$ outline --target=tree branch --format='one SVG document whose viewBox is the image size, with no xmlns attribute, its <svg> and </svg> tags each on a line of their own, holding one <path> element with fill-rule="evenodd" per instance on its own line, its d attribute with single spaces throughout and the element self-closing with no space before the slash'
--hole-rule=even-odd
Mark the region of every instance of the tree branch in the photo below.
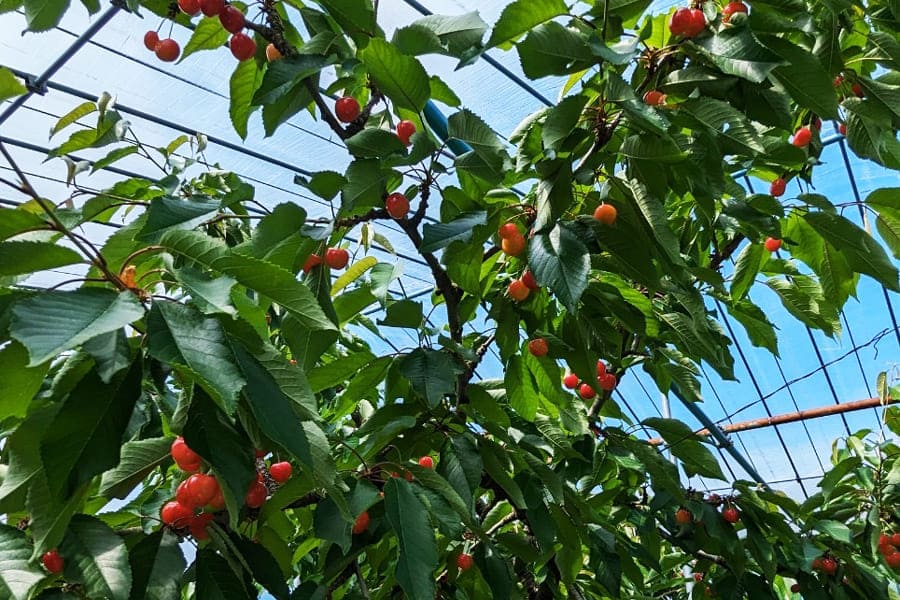
<svg viewBox="0 0 900 600">
<path fill-rule="evenodd" d="M 739 233 L 721 250 L 716 250 L 710 257 L 710 268 L 714 270 L 718 270 L 724 262 L 730 258 L 740 245 L 743 240 L 747 238 L 744 235 Z"/>
</svg>

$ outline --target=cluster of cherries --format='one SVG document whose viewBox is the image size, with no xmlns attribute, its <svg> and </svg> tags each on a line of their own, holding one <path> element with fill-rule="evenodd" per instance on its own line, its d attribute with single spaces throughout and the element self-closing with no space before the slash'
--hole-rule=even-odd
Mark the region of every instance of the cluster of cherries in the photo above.
<svg viewBox="0 0 900 600">
<path fill-rule="evenodd" d="M 501 241 L 501 249 L 507 256 L 518 256 L 526 249 L 526 240 L 516 224 L 511 222 L 507 222 L 500 227 L 498 231 L 498 235 Z"/>
<path fill-rule="evenodd" d="M 223 0 L 178 0 L 178 6 L 183 13 L 192 17 L 202 12 L 207 17 L 218 17 L 222 25 L 232 36 L 229 42 L 229 47 L 234 57 L 241 61 L 252 58 L 256 52 L 256 44 L 253 38 L 243 33 L 245 25 L 245 15 L 241 10 Z M 157 31 L 150 30 L 144 35 L 144 44 L 149 50 L 154 52 L 161 61 L 168 62 L 174 62 L 180 56 L 181 50 L 179 45 L 173 38 L 160 39 Z M 267 50 L 267 56 L 271 61 L 280 58 L 280 53 L 271 45 Z"/>
<path fill-rule="evenodd" d="M 737 507 L 733 504 L 731 499 L 727 498 L 724 499 L 717 494 L 712 493 L 708 496 L 705 501 L 715 507 L 722 506 L 721 513 L 723 520 L 730 524 L 737 524 L 740 520 L 741 514 Z M 678 525 L 688 525 L 694 522 L 694 516 L 687 508 L 681 507 L 676 511 L 675 520 Z"/>
<path fill-rule="evenodd" d="M 813 559 L 811 566 L 813 570 L 829 575 L 834 575 L 838 569 L 838 561 L 833 557 L 827 554 Z"/>
<path fill-rule="evenodd" d="M 200 472 L 202 467 L 202 458 L 187 445 L 183 438 L 179 436 L 172 444 L 170 453 L 177 466 L 184 472 L 190 474 L 176 489 L 175 499 L 165 504 L 161 509 L 160 518 L 164 524 L 174 529 L 189 532 L 194 539 L 201 541 L 208 538 L 207 526 L 214 518 L 214 514 L 225 509 L 225 502 L 222 490 L 215 476 Z M 250 485 L 245 495 L 244 503 L 248 508 L 257 509 L 264 504 L 268 496 L 268 490 L 263 475 L 259 473 L 256 480 Z M 292 466 L 287 462 L 278 462 L 269 466 L 269 477 L 277 484 L 285 483 L 292 475 Z M 266 454 L 261 451 L 256 451 L 256 459 L 262 459 Z"/>
<path fill-rule="evenodd" d="M 613 373 L 609 372 L 606 363 L 601 360 L 597 362 L 597 387 L 585 382 L 581 382 L 575 373 L 570 372 L 563 377 L 563 384 L 567 389 L 578 390 L 578 394 L 585 400 L 593 399 L 596 395 L 596 387 L 604 391 L 612 391 L 617 386 L 617 378 Z"/>
<path fill-rule="evenodd" d="M 336 99 L 335 106 L 335 114 L 338 120 L 344 123 L 350 123 L 356 120 L 361 114 L 361 107 L 358 101 L 353 97 L 347 96 Z M 395 132 L 398 138 L 405 146 L 409 146 L 411 141 L 411 137 L 417 132 L 416 124 L 408 120 L 401 120 L 397 125 Z"/>
<path fill-rule="evenodd" d="M 879 537 L 878 550 L 883 557 L 888 566 L 894 569 L 900 569 L 900 532 L 891 534 L 882 533 Z"/>
</svg>

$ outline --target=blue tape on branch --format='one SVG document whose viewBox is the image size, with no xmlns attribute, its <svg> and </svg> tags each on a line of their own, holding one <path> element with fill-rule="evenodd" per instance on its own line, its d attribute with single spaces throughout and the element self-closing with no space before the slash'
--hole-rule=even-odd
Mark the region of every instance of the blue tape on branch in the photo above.
<svg viewBox="0 0 900 600">
<path fill-rule="evenodd" d="M 459 156 L 471 151 L 472 149 L 468 144 L 456 139 L 449 139 L 448 124 L 447 118 L 434 102 L 429 100 L 426 104 L 424 110 L 425 119 L 432 131 L 440 138 L 442 142 L 446 142 L 447 146 L 455 156 Z"/>
</svg>

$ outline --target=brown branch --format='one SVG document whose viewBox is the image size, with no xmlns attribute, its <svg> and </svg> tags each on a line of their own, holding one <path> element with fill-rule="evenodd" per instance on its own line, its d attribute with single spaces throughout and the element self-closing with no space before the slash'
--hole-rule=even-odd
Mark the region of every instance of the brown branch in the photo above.
<svg viewBox="0 0 900 600">
<path fill-rule="evenodd" d="M 336 219 L 334 223 L 336 227 L 349 227 L 351 228 L 358 224 L 375 220 L 392 219 L 392 218 L 386 209 L 373 208 L 366 213 L 352 217 Z"/>
<path fill-rule="evenodd" d="M 714 270 L 718 270 L 725 261 L 729 259 L 746 237 L 742 234 L 738 233 L 721 251 L 717 250 L 710 256 L 710 263 L 709 267 Z"/>
<path fill-rule="evenodd" d="M 300 508 L 316 504 L 324 499 L 323 495 L 317 492 L 310 492 L 285 506 L 284 509 Z"/>
<path fill-rule="evenodd" d="M 475 350 L 475 358 L 469 362 L 465 371 L 459 376 L 457 388 L 457 405 L 468 403 L 467 388 L 478 366 L 491 345 L 496 340 L 496 334 L 492 332 Z"/>
<path fill-rule="evenodd" d="M 671 544 L 693 555 L 699 559 L 706 560 L 727 568 L 731 570 L 728 561 L 724 557 L 706 552 L 700 549 L 694 551 L 690 551 L 678 544 L 678 540 L 673 535 L 662 528 L 657 528 L 660 536 Z"/>
<path fill-rule="evenodd" d="M 414 227 L 418 227 L 422 220 L 424 219 L 427 209 L 431 191 L 431 182 L 432 184 L 431 172 L 429 171 L 420 185 L 421 201 L 415 213 L 409 220 L 410 224 Z"/>
</svg>

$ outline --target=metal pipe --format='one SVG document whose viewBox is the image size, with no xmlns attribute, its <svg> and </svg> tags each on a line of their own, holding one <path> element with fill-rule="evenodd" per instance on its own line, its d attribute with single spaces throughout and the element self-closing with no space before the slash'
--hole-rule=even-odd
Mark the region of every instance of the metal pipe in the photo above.
<svg viewBox="0 0 900 600">
<path fill-rule="evenodd" d="M 751 430 L 811 419 L 820 418 L 833 415 L 900 403 L 900 398 L 888 398 L 884 400 L 874 397 L 866 399 L 843 403 L 836 405 L 830 405 L 767 417 L 743 421 L 723 426 L 719 428 L 722 433 L 731 433 Z M 665 442 L 660 438 L 654 438 L 648 441 L 652 445 L 660 445 Z M 695 432 L 699 436 L 710 435 L 710 430 L 702 429 Z"/>
<path fill-rule="evenodd" d="M 0 126 L 10 117 L 35 93 L 42 93 L 51 77 L 64 66 L 69 59 L 77 52 L 117 14 L 122 7 L 115 3 L 107 10 L 78 37 L 41 75 L 36 78 L 26 78 L 27 86 L 29 91 L 25 94 L 16 98 L 11 104 L 0 116 Z"/>
</svg>

